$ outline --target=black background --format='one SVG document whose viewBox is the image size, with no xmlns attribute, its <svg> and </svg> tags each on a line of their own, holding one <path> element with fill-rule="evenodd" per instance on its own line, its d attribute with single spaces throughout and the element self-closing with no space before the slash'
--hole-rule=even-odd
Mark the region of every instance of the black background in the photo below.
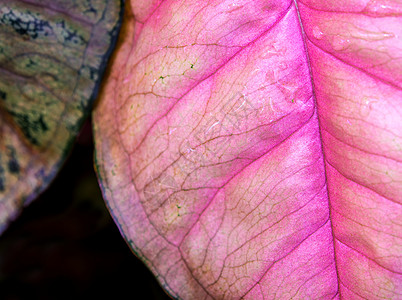
<svg viewBox="0 0 402 300">
<path fill-rule="evenodd" d="M 145 266 L 131 251 L 120 234 L 104 203 L 93 168 L 93 144 L 89 119 L 85 124 L 70 155 L 62 169 L 48 189 L 37 199 L 23 210 L 21 214 L 0 237 L 0 299 L 92 299 L 96 298 L 105 299 L 170 299 L 160 287 L 155 279 Z"/>
</svg>

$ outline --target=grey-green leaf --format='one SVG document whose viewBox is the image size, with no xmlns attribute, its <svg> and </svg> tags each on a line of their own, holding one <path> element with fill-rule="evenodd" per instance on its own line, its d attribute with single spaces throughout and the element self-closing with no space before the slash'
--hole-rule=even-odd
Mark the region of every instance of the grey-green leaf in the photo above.
<svg viewBox="0 0 402 300">
<path fill-rule="evenodd" d="M 10 220 L 14 218 L 20 209 L 36 197 L 51 181 L 64 161 L 83 122 L 91 109 L 108 59 L 113 49 L 120 25 L 123 6 L 123 0 L 32 0 L 28 1 L 0 0 L 0 233 L 5 229 Z"/>
</svg>

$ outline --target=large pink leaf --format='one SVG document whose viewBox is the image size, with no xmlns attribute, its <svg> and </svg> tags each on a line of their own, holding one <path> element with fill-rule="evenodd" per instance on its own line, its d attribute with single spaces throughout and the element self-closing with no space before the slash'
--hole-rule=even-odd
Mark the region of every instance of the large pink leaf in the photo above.
<svg viewBox="0 0 402 300">
<path fill-rule="evenodd" d="M 402 171 L 401 137 L 402 129 L 401 3 L 389 1 L 326 1 L 322 0 L 286 1 L 247 0 L 231 1 L 140 1 L 132 0 L 118 50 L 114 58 L 110 75 L 94 114 L 97 166 L 104 195 L 123 234 L 134 251 L 154 273 L 164 288 L 174 297 L 188 299 L 400 299 L 402 295 L 401 225 Z"/>
</svg>

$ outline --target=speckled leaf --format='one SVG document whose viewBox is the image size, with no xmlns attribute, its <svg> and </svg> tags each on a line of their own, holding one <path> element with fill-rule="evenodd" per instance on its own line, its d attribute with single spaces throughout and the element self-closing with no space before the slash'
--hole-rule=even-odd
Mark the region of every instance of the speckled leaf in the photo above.
<svg viewBox="0 0 402 300">
<path fill-rule="evenodd" d="M 161 284 L 175 299 L 402 299 L 402 293 L 402 180 L 402 64 L 402 5 L 396 1 L 282 0 L 214 0 L 210 1 L 184 0 L 149 1 L 131 0 L 133 16 L 127 18 L 109 78 L 94 114 L 97 166 L 104 196 L 117 223 L 131 247 L 157 277 Z"/>
<path fill-rule="evenodd" d="M 121 0 L 32 0 L 26 1 L 0 0 L 0 232 L 4 230 L 9 221 L 15 217 L 21 207 L 36 197 L 49 183 L 55 175 L 63 162 L 85 118 L 91 109 L 107 60 L 112 50 L 118 31 L 122 6 Z"/>
</svg>

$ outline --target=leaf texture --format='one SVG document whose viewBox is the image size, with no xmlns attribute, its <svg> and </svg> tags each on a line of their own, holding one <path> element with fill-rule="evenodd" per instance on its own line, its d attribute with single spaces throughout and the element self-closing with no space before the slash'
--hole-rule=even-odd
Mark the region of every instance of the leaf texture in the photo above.
<svg viewBox="0 0 402 300">
<path fill-rule="evenodd" d="M 42 0 L 31 1 L 1 0 L 0 6 L 0 232 L 4 230 L 11 219 L 15 218 L 21 207 L 27 204 L 46 188 L 57 172 L 64 161 L 84 120 L 92 108 L 92 102 L 96 96 L 100 80 L 116 39 L 121 19 L 122 2 L 118 0 L 86 1 Z"/>
<path fill-rule="evenodd" d="M 401 62 L 401 5 L 391 1 L 352 1 L 340 5 L 338 1 L 307 0 L 303 1 L 150 1 L 146 3 L 132 0 L 117 51 L 93 119 L 96 144 L 96 164 L 104 196 L 122 233 L 133 250 L 152 271 L 169 294 L 176 299 L 398 299 L 402 297 L 401 218 L 402 179 L 401 128 L 402 121 Z"/>
</svg>

